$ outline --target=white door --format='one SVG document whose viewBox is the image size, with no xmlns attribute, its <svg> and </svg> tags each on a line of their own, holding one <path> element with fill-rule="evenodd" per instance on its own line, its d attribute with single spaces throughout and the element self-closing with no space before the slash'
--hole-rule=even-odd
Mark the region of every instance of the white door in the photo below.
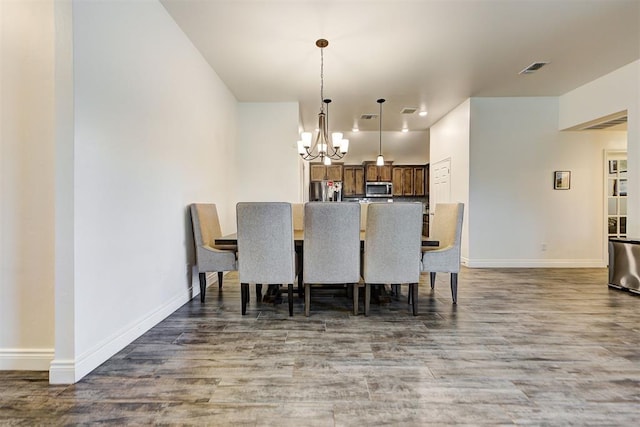
<svg viewBox="0 0 640 427">
<path fill-rule="evenodd" d="M 451 200 L 451 194 L 450 173 L 451 159 L 449 158 L 438 162 L 430 166 L 431 179 L 430 180 L 431 186 L 430 190 L 429 213 L 429 219 L 430 231 L 433 223 L 433 217 L 435 210 L 436 203 L 449 203 Z"/>
<path fill-rule="evenodd" d="M 627 153 L 618 151 L 607 151 L 605 157 L 606 161 L 605 166 L 605 180 L 606 202 L 605 206 L 606 230 L 607 239 L 610 237 L 626 237 L 627 229 Z"/>
</svg>

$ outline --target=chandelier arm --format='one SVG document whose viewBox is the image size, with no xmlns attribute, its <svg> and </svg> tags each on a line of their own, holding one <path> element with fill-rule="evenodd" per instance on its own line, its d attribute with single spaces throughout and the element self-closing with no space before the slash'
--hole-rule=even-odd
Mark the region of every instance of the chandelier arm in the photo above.
<svg viewBox="0 0 640 427">
<path fill-rule="evenodd" d="M 308 149 L 306 149 L 306 153 L 302 154 L 300 154 L 301 158 L 306 161 L 311 161 L 317 159 L 319 156 L 319 154 L 315 155 L 314 156 L 312 151 L 311 153 Z"/>
</svg>

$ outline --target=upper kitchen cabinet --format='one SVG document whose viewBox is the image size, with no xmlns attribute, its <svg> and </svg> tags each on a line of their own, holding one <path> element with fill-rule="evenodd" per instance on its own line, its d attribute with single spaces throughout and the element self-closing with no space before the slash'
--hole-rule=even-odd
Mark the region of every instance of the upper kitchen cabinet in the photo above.
<svg viewBox="0 0 640 427">
<path fill-rule="evenodd" d="M 426 194 L 426 186 L 427 188 L 426 178 L 428 175 L 428 166 L 420 166 L 409 165 L 405 166 L 395 166 L 392 170 L 393 196 L 404 196 L 408 197 L 412 196 L 419 197 L 424 197 Z"/>
<path fill-rule="evenodd" d="M 310 181 L 321 181 L 325 180 L 334 181 L 343 181 L 343 164 L 334 164 L 327 166 L 323 164 L 310 164 Z"/>
<path fill-rule="evenodd" d="M 392 166 L 390 162 L 386 162 L 384 166 L 378 166 L 374 163 L 364 163 L 366 178 L 367 182 L 392 182 Z"/>
<path fill-rule="evenodd" d="M 365 190 L 364 167 L 358 166 L 347 166 L 345 165 L 343 169 L 343 197 L 350 197 L 365 196 Z"/>
</svg>

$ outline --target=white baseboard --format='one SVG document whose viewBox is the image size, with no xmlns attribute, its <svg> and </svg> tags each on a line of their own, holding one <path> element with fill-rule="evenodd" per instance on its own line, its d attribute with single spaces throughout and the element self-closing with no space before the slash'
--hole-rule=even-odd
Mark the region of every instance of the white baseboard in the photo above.
<svg viewBox="0 0 640 427">
<path fill-rule="evenodd" d="M 73 360 L 63 359 L 51 361 L 49 368 L 49 380 L 51 384 L 74 384 L 136 339 L 163 320 L 187 302 L 193 297 L 195 289 L 187 289 L 171 299 L 161 307 L 138 320 L 114 334 Z"/>
<path fill-rule="evenodd" d="M 51 362 L 54 358 L 54 349 L 0 349 L 0 370 L 16 370 L 39 371 L 47 371 Z"/>
<path fill-rule="evenodd" d="M 607 267 L 607 263 L 600 259 L 463 259 L 462 264 L 470 268 L 603 268 Z"/>
<path fill-rule="evenodd" d="M 76 372 L 74 360 L 53 360 L 49 367 L 49 384 L 72 384 L 76 382 L 76 378 L 75 373 Z"/>
</svg>

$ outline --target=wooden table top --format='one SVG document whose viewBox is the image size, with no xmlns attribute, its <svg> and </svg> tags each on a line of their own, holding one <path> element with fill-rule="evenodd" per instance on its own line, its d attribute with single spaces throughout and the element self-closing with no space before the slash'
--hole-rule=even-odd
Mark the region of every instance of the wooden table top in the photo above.
<svg viewBox="0 0 640 427">
<path fill-rule="evenodd" d="M 237 233 L 232 233 L 215 239 L 215 245 L 237 245 Z M 422 247 L 433 247 L 439 245 L 439 241 L 430 239 L 428 237 L 422 236 Z M 297 243 L 302 243 L 304 240 L 304 230 L 294 230 L 294 241 Z M 365 231 L 360 231 L 360 238 L 361 242 L 365 242 Z"/>
</svg>

